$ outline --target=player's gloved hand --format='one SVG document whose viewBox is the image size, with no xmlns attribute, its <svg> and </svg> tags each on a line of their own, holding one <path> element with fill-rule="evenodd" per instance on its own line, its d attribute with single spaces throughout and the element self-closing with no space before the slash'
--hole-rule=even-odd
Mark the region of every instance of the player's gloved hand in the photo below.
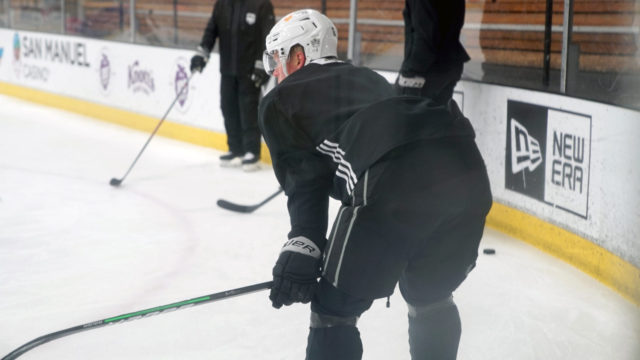
<svg viewBox="0 0 640 360">
<path fill-rule="evenodd" d="M 254 66 L 251 76 L 250 76 L 256 87 L 257 88 L 261 87 L 262 86 L 267 83 L 270 77 L 266 72 L 264 68 L 263 62 L 260 60 L 256 60 Z"/>
<path fill-rule="evenodd" d="M 198 46 L 196 55 L 194 55 L 191 59 L 190 69 L 191 73 L 198 72 L 202 72 L 202 71 L 206 65 L 207 62 L 209 57 L 209 52 L 204 49 L 203 47 L 199 46 Z"/>
<path fill-rule="evenodd" d="M 421 91 L 426 81 L 427 80 L 423 77 L 415 75 L 407 76 L 399 74 L 394 85 L 395 90 L 398 95 L 402 95 L 421 96 Z"/>
<path fill-rule="evenodd" d="M 269 297 L 274 308 L 279 308 L 283 305 L 290 305 L 295 302 L 308 303 L 311 299 L 317 286 L 319 278 L 321 274 L 321 251 L 315 243 L 306 237 L 298 236 L 287 241 L 282 248 L 278 259 L 273 269 L 273 285 L 271 289 Z"/>
</svg>

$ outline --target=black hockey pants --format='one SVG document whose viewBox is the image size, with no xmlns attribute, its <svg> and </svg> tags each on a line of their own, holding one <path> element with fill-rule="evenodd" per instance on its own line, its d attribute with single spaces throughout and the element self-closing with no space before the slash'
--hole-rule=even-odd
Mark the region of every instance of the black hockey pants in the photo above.
<svg viewBox="0 0 640 360">
<path fill-rule="evenodd" d="M 260 131 L 258 126 L 257 111 L 260 93 L 260 89 L 255 87 L 254 83 L 250 79 L 248 75 L 244 76 L 221 75 L 221 108 L 224 119 L 224 124 L 228 139 L 228 146 L 230 151 L 241 156 L 250 151 L 259 157 L 260 153 Z"/>
<path fill-rule="evenodd" d="M 323 279 L 311 305 L 312 313 L 343 318 L 358 317 L 369 308 L 374 299 L 390 295 L 398 282 L 402 294 L 412 310 L 409 315 L 410 346 L 413 359 L 455 359 L 460 335 L 460 321 L 457 309 L 450 296 L 463 281 L 474 266 L 486 216 L 491 206 L 491 195 L 485 165 L 472 138 L 450 138 L 417 142 L 396 150 L 371 167 L 358 181 L 354 193 L 353 204 L 344 204 L 337 217 L 326 248 Z M 310 328 L 307 351 L 307 360 L 334 359 L 360 359 L 363 350 L 356 325 L 325 326 L 321 324 Z"/>
</svg>

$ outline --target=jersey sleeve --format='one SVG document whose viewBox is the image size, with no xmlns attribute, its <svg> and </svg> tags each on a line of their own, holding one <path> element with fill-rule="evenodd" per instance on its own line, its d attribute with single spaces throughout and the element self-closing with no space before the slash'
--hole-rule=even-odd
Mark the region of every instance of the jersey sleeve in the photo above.
<svg viewBox="0 0 640 360">
<path fill-rule="evenodd" d="M 328 225 L 328 215 L 329 193 L 332 182 L 332 171 L 330 167 L 320 154 L 315 152 L 312 141 L 302 128 L 296 125 L 295 121 L 279 109 L 272 97 L 268 96 L 262 100 L 260 107 L 260 127 L 270 152 L 273 166 L 276 177 L 288 198 L 288 209 L 291 225 L 289 237 L 304 236 L 312 240 L 322 249 L 326 242 L 326 233 Z"/>
</svg>

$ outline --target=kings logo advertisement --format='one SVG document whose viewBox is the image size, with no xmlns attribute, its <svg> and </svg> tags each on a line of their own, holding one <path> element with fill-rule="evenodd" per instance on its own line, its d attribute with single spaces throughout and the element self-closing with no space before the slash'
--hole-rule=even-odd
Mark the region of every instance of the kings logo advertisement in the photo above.
<svg viewBox="0 0 640 360">
<path fill-rule="evenodd" d="M 509 100 L 507 106 L 507 142 L 505 165 L 505 185 L 507 189 L 517 192 L 587 219 L 588 214 L 588 205 L 591 141 L 591 120 L 590 116 L 517 101 Z"/>
</svg>

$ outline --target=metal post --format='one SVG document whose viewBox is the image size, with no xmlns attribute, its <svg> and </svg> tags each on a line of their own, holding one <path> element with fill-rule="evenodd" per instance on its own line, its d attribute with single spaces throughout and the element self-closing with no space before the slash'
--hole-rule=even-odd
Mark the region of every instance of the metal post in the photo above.
<svg viewBox="0 0 640 360">
<path fill-rule="evenodd" d="M 65 6 L 66 0 L 60 0 L 61 18 L 61 34 L 65 34 L 66 32 L 66 10 Z"/>
<path fill-rule="evenodd" d="M 124 30 L 124 16 L 123 1 L 125 0 L 118 0 L 119 7 L 118 8 L 119 23 L 119 27 L 121 34 Z"/>
<path fill-rule="evenodd" d="M 8 28 L 12 28 L 12 13 L 11 0 L 7 0 L 5 1 L 6 5 L 5 4 L 7 11 L 6 9 L 7 19 L 7 26 Z"/>
<path fill-rule="evenodd" d="M 135 15 L 136 7 L 136 1 L 134 0 L 130 0 L 130 28 L 131 34 L 130 41 L 131 43 L 135 43 L 136 39 L 136 13 Z"/>
<path fill-rule="evenodd" d="M 553 0 L 547 0 L 546 3 L 545 29 L 544 40 L 544 46 L 543 69 L 543 84 L 546 88 L 549 86 L 550 70 L 551 45 L 552 39 L 552 24 L 553 4 Z"/>
<path fill-rule="evenodd" d="M 357 31 L 355 33 L 355 38 L 353 55 L 352 62 L 354 65 L 358 65 L 362 64 L 361 57 L 361 51 L 362 33 Z"/>
<path fill-rule="evenodd" d="M 347 59 L 353 60 L 354 55 L 355 43 L 355 35 L 357 23 L 357 0 L 350 0 L 349 28 L 348 39 Z"/>
<path fill-rule="evenodd" d="M 173 12 L 174 32 L 174 44 L 177 45 L 178 43 L 178 5 L 178 0 L 173 0 Z"/>
<path fill-rule="evenodd" d="M 327 0 L 321 0 L 321 13 L 325 15 L 326 15 L 327 5 Z"/>
<path fill-rule="evenodd" d="M 571 39 L 572 35 L 573 21 L 573 0 L 564 0 L 563 29 L 562 53 L 561 66 L 560 93 L 566 93 L 567 88 L 568 62 Z"/>
</svg>

